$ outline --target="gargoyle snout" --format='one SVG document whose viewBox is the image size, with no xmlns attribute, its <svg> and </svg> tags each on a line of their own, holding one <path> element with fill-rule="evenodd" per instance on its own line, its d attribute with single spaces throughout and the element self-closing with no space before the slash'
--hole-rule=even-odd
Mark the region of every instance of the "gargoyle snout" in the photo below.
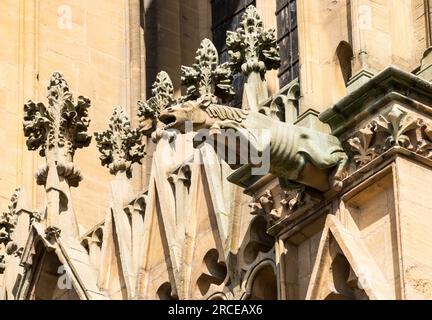
<svg viewBox="0 0 432 320">
<path fill-rule="evenodd" d="M 175 108 L 172 107 L 168 107 L 164 110 L 163 110 L 159 116 L 159 121 L 161 121 L 163 123 L 168 127 L 170 127 L 174 125 L 175 124 L 177 119 L 175 115 Z"/>
</svg>

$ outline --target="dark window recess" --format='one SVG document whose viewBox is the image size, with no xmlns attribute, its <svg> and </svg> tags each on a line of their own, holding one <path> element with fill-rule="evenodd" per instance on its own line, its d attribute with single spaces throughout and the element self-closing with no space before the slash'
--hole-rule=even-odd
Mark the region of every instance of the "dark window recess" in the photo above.
<svg viewBox="0 0 432 320">
<path fill-rule="evenodd" d="M 226 31 L 235 31 L 238 27 L 241 21 L 242 16 L 246 8 L 250 5 L 255 5 L 255 0 L 211 0 L 212 12 L 212 26 L 213 42 L 217 50 L 218 50 L 220 63 L 228 62 L 229 58 L 226 46 Z M 240 106 L 242 98 L 243 92 L 244 76 L 241 74 L 236 74 L 234 77 L 233 85 L 236 95 L 234 99 L 231 103 L 231 106 Z"/>
<path fill-rule="evenodd" d="M 277 37 L 280 50 L 281 64 L 278 75 L 281 88 L 299 76 L 299 61 L 298 38 L 297 13 L 296 10 L 296 0 L 277 0 L 277 6 L 276 12 L 277 22 Z"/>
</svg>

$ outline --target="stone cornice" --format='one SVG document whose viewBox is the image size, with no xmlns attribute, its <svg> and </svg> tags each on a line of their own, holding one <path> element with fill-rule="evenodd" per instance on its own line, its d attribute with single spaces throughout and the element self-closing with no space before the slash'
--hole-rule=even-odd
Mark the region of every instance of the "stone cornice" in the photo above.
<svg viewBox="0 0 432 320">
<path fill-rule="evenodd" d="M 332 130 L 333 134 L 338 135 L 350 126 L 351 120 L 355 118 L 357 123 L 361 120 L 361 114 L 365 115 L 370 114 L 371 102 L 375 110 L 391 100 L 412 97 L 421 98 L 423 100 L 432 100 L 432 84 L 412 74 L 393 66 L 389 66 L 374 77 L 368 82 L 342 99 L 337 103 L 320 115 L 319 119 L 325 123 L 329 124 Z M 432 114 L 432 108 L 428 112 Z"/>
</svg>

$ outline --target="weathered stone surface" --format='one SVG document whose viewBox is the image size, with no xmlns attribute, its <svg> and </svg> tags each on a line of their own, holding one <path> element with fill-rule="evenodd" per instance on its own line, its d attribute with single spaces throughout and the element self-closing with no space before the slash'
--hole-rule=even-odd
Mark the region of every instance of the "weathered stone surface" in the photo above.
<svg viewBox="0 0 432 320">
<path fill-rule="evenodd" d="M 242 2 L 239 7 L 214 8 L 216 2 L 198 0 L 166 1 L 43 0 L 37 1 L 3 0 L 0 4 L 0 110 L 2 143 L 0 147 L 0 207 L 7 209 L 11 192 L 18 185 L 24 186 L 0 219 L 0 299 L 431 299 L 432 291 L 430 195 L 432 144 L 432 92 L 430 82 L 431 58 L 430 3 L 422 0 L 390 1 L 276 1 L 258 0 L 246 11 Z M 234 129 L 254 148 L 260 150 L 251 134 L 253 127 L 269 129 L 278 142 L 272 144 L 271 171 L 277 175 L 251 176 L 252 164 L 230 168 L 208 144 L 192 149 L 196 132 L 166 134 L 191 118 L 196 128 L 209 128 L 218 137 L 224 128 Z M 340 190 L 328 190 L 327 181 L 334 165 L 347 152 L 350 167 Z M 238 71 L 244 74 L 242 109 L 220 106 L 232 97 L 232 75 Z M 107 106 L 125 106 L 113 116 L 113 126 L 92 143 L 88 136 L 105 129 L 113 110 Z M 326 169 L 311 169 L 313 160 L 324 164 L 335 147 L 339 153 Z M 278 74 L 299 77 L 276 93 Z M 222 41 L 225 26 L 233 27 L 225 43 L 216 43 L 219 53 L 207 38 Z M 38 102 L 50 84 L 48 104 L 30 103 L 22 109 L 28 98 Z M 114 179 L 97 159 L 97 147 L 102 151 L 102 161 L 117 175 Z M 74 102 L 70 92 L 79 92 L 91 98 L 92 108 L 84 97 Z M 49 82 L 53 70 L 63 70 L 70 86 L 58 74 Z M 276 43 L 290 48 L 280 52 L 280 68 Z M 26 152 L 26 137 L 30 149 L 38 149 L 41 154 Z M 27 128 L 24 136 L 20 126 L 25 116 Z M 145 143 L 147 159 L 140 165 Z M 293 184 L 291 179 L 316 188 Z M 211 22 L 224 20 L 220 26 L 211 26 Z M 175 113 L 175 122 L 165 114 Z M 278 24 L 277 37 L 271 29 Z M 73 286 L 62 289 L 58 283 Z M 24 189 L 30 194 L 25 202 Z"/>
</svg>

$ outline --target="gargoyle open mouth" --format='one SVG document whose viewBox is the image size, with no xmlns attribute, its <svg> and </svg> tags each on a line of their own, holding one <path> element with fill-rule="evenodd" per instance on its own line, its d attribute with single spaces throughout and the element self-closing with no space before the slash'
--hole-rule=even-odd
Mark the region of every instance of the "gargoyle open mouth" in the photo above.
<svg viewBox="0 0 432 320">
<path fill-rule="evenodd" d="M 175 116 L 170 114 L 164 114 L 159 117 L 159 120 L 166 125 L 165 128 L 166 129 L 172 127 L 176 124 L 176 120 L 177 120 Z"/>
</svg>

